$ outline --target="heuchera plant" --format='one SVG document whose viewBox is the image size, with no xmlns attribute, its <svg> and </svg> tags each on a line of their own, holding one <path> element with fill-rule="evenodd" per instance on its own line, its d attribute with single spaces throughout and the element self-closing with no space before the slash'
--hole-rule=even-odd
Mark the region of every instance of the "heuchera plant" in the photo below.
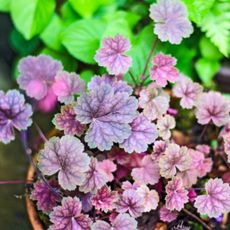
<svg viewBox="0 0 230 230">
<path fill-rule="evenodd" d="M 45 143 L 38 153 L 38 164 L 34 166 L 37 172 L 31 193 L 31 199 L 35 201 L 38 210 L 42 211 L 47 219 L 44 223 L 46 228 L 54 230 L 64 229 L 69 230 L 120 230 L 153 229 L 157 222 L 176 223 L 185 216 L 211 230 L 216 219 L 230 211 L 230 186 L 221 179 L 221 175 L 215 173 L 219 160 L 229 167 L 230 157 L 230 125 L 229 120 L 230 102 L 218 92 L 204 91 L 203 87 L 182 74 L 176 67 L 177 60 L 172 56 L 155 52 L 158 41 L 178 44 L 193 32 L 192 24 L 187 17 L 186 7 L 178 0 L 159 0 L 150 6 L 150 16 L 154 22 L 154 32 L 158 37 L 154 43 L 146 64 L 152 59 L 152 65 L 150 69 L 145 68 L 138 82 L 131 86 L 124 79 L 125 74 L 136 75 L 129 70 L 133 59 L 127 54 L 131 46 L 130 41 L 121 35 L 105 38 L 102 42 L 101 48 L 95 53 L 95 59 L 99 65 L 106 68 L 107 73 L 102 76 L 93 76 L 87 86 L 78 74 L 65 72 L 61 63 L 45 55 L 24 57 L 20 62 L 18 84 L 28 98 L 35 101 L 33 109 L 47 103 L 55 106 L 57 101 L 61 104 L 60 112 L 54 115 L 53 122 L 57 133 L 48 140 L 38 127 L 39 132 Z M 26 102 L 23 94 L 16 90 L 11 90 L 6 93 L 0 91 L 0 141 L 7 144 L 14 139 L 14 130 L 28 132 L 28 128 L 32 123 L 32 107 Z M 191 128 L 183 128 L 184 119 L 190 120 Z M 28 155 L 28 144 L 25 137 L 23 141 Z M 191 127 L 198 129 L 199 135 Z M 189 114 L 185 119 L 184 114 Z M 216 142 L 215 146 L 210 144 Z"/>
</svg>

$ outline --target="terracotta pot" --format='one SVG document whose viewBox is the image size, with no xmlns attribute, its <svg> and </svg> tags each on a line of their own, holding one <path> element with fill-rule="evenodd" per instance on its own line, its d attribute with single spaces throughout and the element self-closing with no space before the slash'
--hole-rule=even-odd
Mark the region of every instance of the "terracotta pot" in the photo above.
<svg viewBox="0 0 230 230">
<path fill-rule="evenodd" d="M 44 230 L 44 228 L 39 219 L 37 212 L 37 210 L 33 202 L 30 198 L 28 194 L 26 196 L 26 205 L 28 217 L 33 229 L 36 230 Z M 33 179 L 35 171 L 31 164 L 28 169 L 27 176 L 27 180 L 29 180 L 33 181 Z"/>
</svg>

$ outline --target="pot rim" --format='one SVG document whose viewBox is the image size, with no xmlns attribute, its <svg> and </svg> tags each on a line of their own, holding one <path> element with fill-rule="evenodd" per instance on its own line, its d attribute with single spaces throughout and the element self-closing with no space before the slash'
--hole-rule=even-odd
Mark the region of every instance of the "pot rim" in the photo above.
<svg viewBox="0 0 230 230">
<path fill-rule="evenodd" d="M 30 195 L 28 194 L 26 194 L 26 201 L 25 199 L 27 212 L 28 217 L 33 229 L 36 230 L 44 230 L 44 228 L 40 220 L 39 219 L 37 211 L 33 201 L 30 199 Z M 26 179 L 29 180 L 33 181 L 33 176 L 34 178 L 35 171 L 32 165 L 30 165 L 28 169 Z"/>
</svg>

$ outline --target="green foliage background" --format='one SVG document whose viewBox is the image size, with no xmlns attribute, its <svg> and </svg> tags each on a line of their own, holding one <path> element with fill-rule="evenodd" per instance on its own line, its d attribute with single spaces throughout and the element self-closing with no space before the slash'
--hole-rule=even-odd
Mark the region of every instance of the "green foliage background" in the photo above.
<svg viewBox="0 0 230 230">
<path fill-rule="evenodd" d="M 122 34 L 131 40 L 132 46 L 130 53 L 133 59 L 132 71 L 138 81 L 141 72 L 142 72 L 151 46 L 155 38 L 153 31 L 153 23 L 149 16 L 149 6 L 156 0 L 145 0 L 141 1 L 133 0 L 33 0 L 0 0 L 0 11 L 9 13 L 15 27 L 11 34 L 10 41 L 12 46 L 18 54 L 18 59 L 29 54 L 36 55 L 42 53 L 48 54 L 62 61 L 66 70 L 73 71 L 77 71 L 88 82 L 93 74 L 101 74 L 105 70 L 95 65 L 94 57 L 95 53 L 104 37 Z M 195 30 L 193 34 L 190 38 L 184 40 L 179 46 L 166 43 L 160 43 L 156 52 L 160 50 L 173 55 L 178 59 L 177 67 L 186 75 L 196 80 L 199 78 L 206 87 L 214 87 L 213 78 L 221 66 L 220 62 L 230 54 L 230 0 L 181 0 L 186 4 L 190 18 L 193 23 Z M 16 77 L 18 71 L 14 71 Z M 127 80 L 131 82 L 128 75 Z"/>
</svg>

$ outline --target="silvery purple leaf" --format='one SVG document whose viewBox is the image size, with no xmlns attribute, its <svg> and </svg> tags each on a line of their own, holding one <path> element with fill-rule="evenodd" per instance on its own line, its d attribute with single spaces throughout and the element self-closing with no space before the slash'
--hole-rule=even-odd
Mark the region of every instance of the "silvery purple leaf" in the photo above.
<svg viewBox="0 0 230 230">
<path fill-rule="evenodd" d="M 75 111 L 77 115 L 77 119 L 83 124 L 90 124 L 89 128 L 86 133 L 85 139 L 88 144 L 90 148 L 97 148 L 102 151 L 111 149 L 113 143 L 122 143 L 131 133 L 131 128 L 129 124 L 133 121 L 137 113 L 136 110 L 137 110 L 138 102 L 136 98 L 128 95 L 127 93 L 121 93 L 119 92 L 115 93 L 113 88 L 108 84 L 102 84 L 94 88 L 87 94 L 83 94 L 78 98 L 77 105 L 75 108 Z"/>
<path fill-rule="evenodd" d="M 44 174 L 49 176 L 54 174 L 58 172 L 58 181 L 62 188 L 68 190 L 74 190 L 76 187 L 76 185 L 81 185 L 85 178 L 85 173 L 89 167 L 90 159 L 87 154 L 83 152 L 84 147 L 80 140 L 72 136 L 67 135 L 60 138 L 56 137 L 51 138 L 48 142 L 45 143 L 44 149 L 40 151 L 39 162 L 39 167 Z"/>
<path fill-rule="evenodd" d="M 89 90 L 93 90 L 95 86 L 96 87 L 105 83 L 111 85 L 114 91 L 114 93 L 121 92 L 121 93 L 125 92 L 131 95 L 133 91 L 132 87 L 129 86 L 125 81 L 119 80 L 116 77 L 108 75 L 103 75 L 102 77 L 98 76 L 96 76 L 93 78 L 92 79 L 88 85 Z"/>
<path fill-rule="evenodd" d="M 49 56 L 45 55 L 40 55 L 36 57 L 32 56 L 28 56 L 24 58 L 23 57 L 19 63 L 19 72 L 20 74 L 17 80 L 18 83 L 20 88 L 26 91 L 26 93 L 28 96 L 36 99 L 39 100 L 45 97 L 49 89 L 52 85 L 54 81 L 54 79 L 57 73 L 63 69 L 62 65 L 60 62 L 53 59 Z"/>
<path fill-rule="evenodd" d="M 158 135 L 156 125 L 150 122 L 143 114 L 139 114 L 133 121 L 131 124 L 131 134 L 120 146 L 122 149 L 123 147 L 125 151 L 129 153 L 135 152 L 140 153 L 146 151 L 148 147 L 148 144 L 150 144 L 154 142 Z"/>
<path fill-rule="evenodd" d="M 28 104 L 25 103 L 25 99 L 23 95 L 21 94 L 16 90 L 9 90 L 5 95 L 4 92 L 0 91 L 0 142 L 2 142 L 6 144 L 13 140 L 14 140 L 15 136 L 14 135 L 14 128 L 20 131 L 22 130 L 26 130 L 28 126 L 30 126 L 32 123 L 31 117 L 32 113 L 32 107 Z"/>
</svg>

